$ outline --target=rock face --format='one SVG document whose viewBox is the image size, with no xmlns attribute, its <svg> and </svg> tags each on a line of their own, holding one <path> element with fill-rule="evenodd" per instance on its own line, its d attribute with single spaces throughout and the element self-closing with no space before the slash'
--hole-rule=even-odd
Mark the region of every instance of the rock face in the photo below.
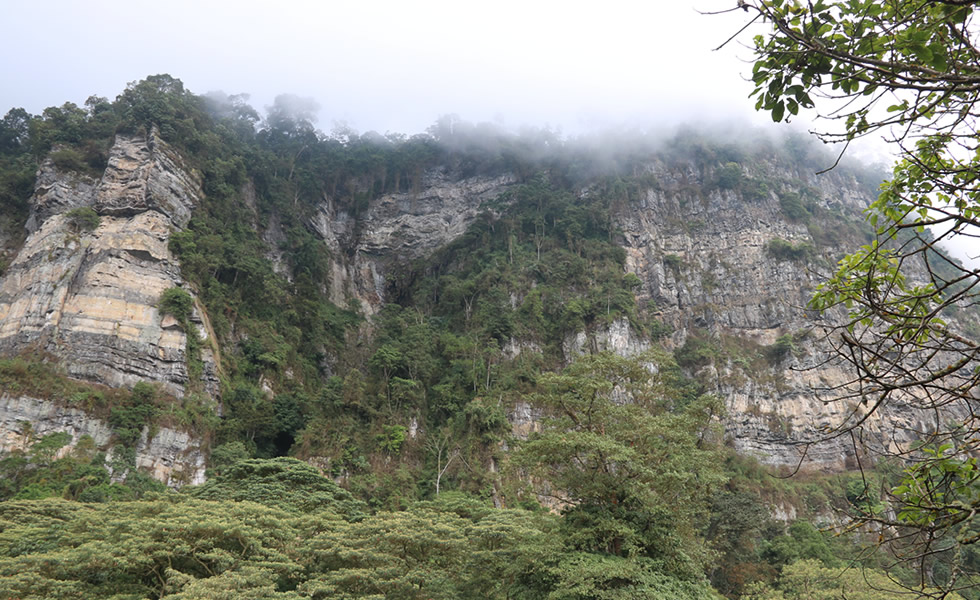
<svg viewBox="0 0 980 600">
<path fill-rule="evenodd" d="M 63 455 L 70 451 L 84 435 L 90 436 L 98 449 L 109 449 L 113 432 L 107 422 L 91 417 L 81 410 L 59 406 L 49 401 L 30 397 L 0 394 L 0 454 L 17 450 L 25 450 L 29 445 L 30 439 L 38 439 L 50 433 L 67 432 L 72 436 L 71 441 L 59 452 Z M 188 433 L 161 427 L 151 438 L 146 430 L 136 447 L 136 467 L 173 488 L 188 484 L 204 483 L 205 454 L 199 444 Z M 30 424 L 29 434 L 25 433 L 24 423 Z"/>
<path fill-rule="evenodd" d="M 167 219 L 174 227 L 181 228 L 190 220 L 192 209 L 201 202 L 200 179 L 191 175 L 184 167 L 180 156 L 166 145 L 154 132 L 146 140 L 139 138 L 118 137 L 110 154 L 107 168 L 98 187 L 95 207 L 99 214 L 117 216 L 132 216 L 152 211 Z"/>
<path fill-rule="evenodd" d="M 179 155 L 152 133 L 147 137 L 118 135 L 101 181 L 58 170 L 51 160 L 43 162 L 39 172 L 28 225 L 30 234 L 0 280 L 0 355 L 26 355 L 54 357 L 70 376 L 115 387 L 130 387 L 141 381 L 158 383 L 171 395 L 182 397 L 189 383 L 186 352 L 188 338 L 176 319 L 162 315 L 156 306 L 163 291 L 182 284 L 179 265 L 168 249 L 170 233 L 183 227 L 202 198 L 199 179 L 183 166 Z M 111 431 L 107 424 L 75 409 L 67 409 L 34 399 L 3 395 L 0 404 L 0 450 L 14 449 L 20 420 L 31 422 L 37 434 L 68 430 L 76 441 L 83 434 L 91 435 L 99 446 L 108 445 Z M 148 441 L 146 429 L 138 450 L 137 466 L 170 483 L 203 481 L 204 456 L 197 442 L 184 432 L 162 429 Z M 216 354 L 206 340 L 201 357 L 204 364 L 201 388 L 214 399 L 219 391 Z M 98 226 L 87 230 L 68 214 L 72 208 L 91 207 L 100 217 Z M 203 311 L 195 308 L 191 321 L 205 341 L 210 328 Z"/>
<path fill-rule="evenodd" d="M 155 306 L 164 290 L 182 284 L 179 266 L 167 247 L 171 231 L 185 224 L 200 198 L 199 183 L 184 170 L 176 153 L 151 134 L 149 139 L 119 136 L 111 152 L 109 165 L 101 181 L 96 184 L 79 176 L 58 172 L 49 160 L 41 166 L 31 219 L 36 227 L 0 281 L 0 355 L 42 351 L 58 358 L 70 375 L 116 387 L 128 387 L 140 381 L 159 382 L 168 392 L 181 397 L 188 382 L 185 334 L 174 320 L 166 321 Z M 64 212 L 78 206 L 91 206 L 101 215 L 99 226 L 90 231 L 81 230 Z M 216 389 L 215 362 L 211 356 L 205 357 L 206 387 Z"/>
<path fill-rule="evenodd" d="M 37 175 L 34 194 L 31 203 L 31 211 L 26 227 L 28 233 L 35 233 L 49 217 L 78 207 L 95 205 L 98 182 L 83 174 L 58 171 L 51 158 L 46 158 L 42 163 Z"/>
<path fill-rule="evenodd" d="M 310 223 L 327 245 L 334 258 L 330 280 L 330 300 L 343 307 L 351 299 L 358 300 L 364 313 L 373 314 L 384 300 L 386 268 L 392 264 L 408 261 L 431 253 L 462 235 L 481 213 L 487 210 L 485 203 L 495 200 L 517 181 L 512 175 L 455 180 L 442 171 L 432 171 L 425 176 L 419 192 L 388 194 L 371 203 L 365 215 L 356 217 L 341 209 L 327 197 Z"/>
<path fill-rule="evenodd" d="M 650 342 L 634 332 L 627 318 L 622 318 L 614 321 L 607 327 L 594 332 L 590 335 L 580 332 L 565 339 L 563 345 L 564 356 L 569 357 L 597 352 L 611 352 L 626 357 L 636 356 L 650 349 Z"/>
<path fill-rule="evenodd" d="M 742 177 L 767 182 L 769 188 L 751 195 L 711 185 L 716 175 L 692 164 L 680 167 L 654 163 L 648 166 L 650 179 L 656 181 L 618 215 L 627 254 L 627 270 L 637 274 L 642 282 L 638 300 L 673 331 L 668 340 L 676 349 L 692 336 L 702 337 L 707 344 L 732 349 L 712 366 L 701 370 L 701 375 L 728 404 L 727 434 L 737 450 L 757 456 L 763 463 L 795 466 L 805 455 L 804 468 L 838 469 L 854 466 L 855 452 L 848 437 L 810 446 L 805 443 L 825 436 L 825 428 L 839 425 L 847 416 L 847 408 L 834 401 L 833 387 L 847 381 L 849 376 L 838 364 L 826 363 L 829 347 L 821 340 L 825 333 L 823 317 L 805 308 L 822 275 L 830 272 L 842 252 L 854 246 L 851 240 L 841 249 L 819 245 L 807 224 L 788 218 L 780 204 L 780 194 L 805 192 L 824 214 L 835 212 L 856 220 L 872 198 L 856 181 L 835 173 L 819 177 L 766 164 L 742 165 Z M 876 419 L 868 426 L 885 445 L 908 441 L 908 419 L 893 415 L 884 421 Z M 766 247 L 773 239 L 811 247 L 805 259 L 781 259 Z M 761 355 L 783 335 L 797 336 L 797 351 L 767 362 Z"/>
</svg>

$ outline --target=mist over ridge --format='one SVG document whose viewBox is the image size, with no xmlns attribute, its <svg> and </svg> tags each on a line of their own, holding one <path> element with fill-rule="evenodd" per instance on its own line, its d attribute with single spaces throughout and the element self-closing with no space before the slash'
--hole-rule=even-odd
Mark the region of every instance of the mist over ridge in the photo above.
<svg viewBox="0 0 980 600">
<path fill-rule="evenodd" d="M 429 138 L 454 151 L 499 152 L 506 148 L 526 153 L 526 157 L 541 160 L 567 153 L 589 154 L 590 170 L 615 172 L 626 161 L 663 152 L 680 137 L 699 138 L 713 146 L 739 148 L 733 157 L 747 158 L 759 153 L 773 153 L 785 148 L 799 158 L 805 157 L 815 172 L 833 168 L 838 156 L 837 148 L 824 146 L 802 127 L 777 127 L 754 124 L 749 120 L 712 118 L 681 120 L 669 123 L 636 120 L 631 122 L 594 124 L 589 128 L 570 133 L 554 127 L 525 125 L 517 127 L 498 122 L 469 120 L 465 114 L 450 113 L 440 116 L 422 132 L 379 131 L 371 128 L 361 131 L 345 121 L 332 118 L 317 99 L 286 93 L 277 95 L 271 105 L 264 106 L 261 111 L 251 104 L 249 93 L 229 94 L 221 90 L 212 90 L 203 95 L 208 109 L 216 118 L 236 118 L 246 115 L 257 131 L 279 129 L 305 132 L 318 138 L 346 143 L 356 140 L 381 146 L 398 144 L 406 140 Z M 842 157 L 841 165 L 860 169 L 868 166 L 882 174 L 886 168 L 877 161 L 869 166 L 852 152 Z"/>
</svg>

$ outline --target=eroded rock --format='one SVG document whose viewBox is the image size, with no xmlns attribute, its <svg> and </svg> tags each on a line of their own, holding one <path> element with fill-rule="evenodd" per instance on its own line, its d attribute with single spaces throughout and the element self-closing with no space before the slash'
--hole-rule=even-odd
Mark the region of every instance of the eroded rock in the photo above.
<svg viewBox="0 0 980 600">
<path fill-rule="evenodd" d="M 96 186 L 88 179 L 56 171 L 50 161 L 45 161 L 32 202 L 32 219 L 41 220 L 0 281 L 0 355 L 39 351 L 57 357 L 71 376 L 115 387 L 130 387 L 139 381 L 158 382 L 174 396 L 182 396 L 188 383 L 185 331 L 164 319 L 156 305 L 164 290 L 182 284 L 179 265 L 168 249 L 169 233 L 187 223 L 192 208 L 201 200 L 200 182 L 183 168 L 178 155 L 153 133 L 146 139 L 136 136 L 118 136 L 102 179 Z M 66 211 L 79 206 L 93 206 L 100 215 L 100 224 L 92 231 L 80 231 L 64 217 Z M 204 388 L 215 394 L 218 390 L 214 357 L 209 353 L 206 359 Z"/>
<path fill-rule="evenodd" d="M 15 451 L 25 451 L 30 445 L 31 441 L 56 432 L 64 432 L 71 435 L 71 441 L 59 451 L 59 456 L 67 455 L 84 435 L 91 437 L 97 449 L 109 450 L 113 448 L 112 430 L 106 421 L 92 417 L 81 410 L 63 406 L 53 402 L 22 395 L 13 395 L 2 393 L 0 397 L 0 454 Z M 160 427 L 151 438 L 146 427 L 136 447 L 136 466 L 171 487 L 203 483 L 205 470 L 205 453 L 198 440 L 194 440 L 188 433 Z"/>
</svg>

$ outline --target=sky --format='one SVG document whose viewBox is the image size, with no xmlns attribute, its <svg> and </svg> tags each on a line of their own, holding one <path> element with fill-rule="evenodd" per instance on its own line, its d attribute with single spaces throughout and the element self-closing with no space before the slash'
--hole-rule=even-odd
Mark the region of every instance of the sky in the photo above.
<svg viewBox="0 0 980 600">
<path fill-rule="evenodd" d="M 69 100 L 81 105 L 91 94 L 114 98 L 127 84 L 152 74 L 167 73 L 182 80 L 190 91 L 201 94 L 214 90 L 251 94 L 251 103 L 262 112 L 280 92 L 315 98 L 321 107 L 318 126 L 326 132 L 341 121 L 359 131 L 414 133 L 423 131 L 445 113 L 474 122 L 491 122 L 517 129 L 526 125 L 559 129 L 567 134 L 627 124 L 664 126 L 684 122 L 739 120 L 763 124 L 768 117 L 753 113 L 749 92 L 750 52 L 734 44 L 720 51 L 711 51 L 739 29 L 747 16 L 741 12 L 707 17 L 696 12 L 731 8 L 736 0 L 534 1 L 461 2 L 457 0 L 255 1 L 34 0 L 27 2 L 4 0 L 3 13 L 7 26 L 0 40 L 0 110 L 21 106 L 34 113 Z"/>
</svg>

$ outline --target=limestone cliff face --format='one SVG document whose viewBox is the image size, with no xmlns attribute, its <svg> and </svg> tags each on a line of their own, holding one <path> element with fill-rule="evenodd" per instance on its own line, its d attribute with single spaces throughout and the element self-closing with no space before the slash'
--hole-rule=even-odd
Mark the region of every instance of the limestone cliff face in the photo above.
<svg viewBox="0 0 980 600">
<path fill-rule="evenodd" d="M 366 214 L 355 217 L 327 197 L 310 223 L 329 248 L 334 258 L 329 291 L 331 301 L 343 306 L 351 299 L 358 300 L 364 313 L 373 314 L 384 300 L 385 278 L 388 267 L 430 254 L 463 234 L 479 215 L 486 210 L 485 203 L 496 199 L 517 181 L 511 174 L 495 177 L 475 177 L 459 180 L 442 171 L 433 171 L 426 174 L 418 192 L 385 195 L 370 204 Z"/>
<path fill-rule="evenodd" d="M 81 410 L 63 407 L 49 401 L 26 396 L 17 396 L 0 393 L 0 454 L 8 452 L 28 449 L 31 439 L 38 439 L 50 433 L 68 432 L 73 438 L 61 451 L 62 455 L 70 451 L 84 435 L 90 436 L 97 448 L 106 449 L 111 448 L 112 430 L 108 423 L 90 416 Z M 168 485 L 178 487 L 185 484 L 204 483 L 205 455 L 198 441 L 193 439 L 188 433 L 167 428 L 159 428 L 151 438 L 147 429 L 136 446 L 136 467 Z M 24 422 L 30 425 L 29 433 L 25 431 Z"/>
<path fill-rule="evenodd" d="M 59 172 L 49 160 L 41 166 L 28 227 L 34 229 L 0 281 L 0 353 L 9 355 L 25 352 L 41 352 L 56 356 L 70 375 L 116 387 L 128 387 L 140 381 L 159 382 L 168 392 L 181 397 L 187 384 L 186 335 L 174 320 L 163 318 L 156 306 L 162 291 L 182 284 L 179 267 L 168 248 L 169 234 L 189 221 L 191 209 L 200 201 L 199 181 L 182 168 L 178 155 L 151 133 L 148 139 L 120 136 L 112 148 L 108 167 L 99 183 L 78 175 Z M 69 209 L 83 206 L 92 207 L 102 216 L 98 227 L 90 231 L 80 230 L 65 214 Z M 210 353 L 205 357 L 206 387 L 216 390 L 215 362 Z M 206 337 L 207 329 L 199 312 L 200 334 Z"/>
<path fill-rule="evenodd" d="M 852 247 L 853 239 L 840 249 L 818 244 L 806 224 L 789 219 L 780 205 L 779 194 L 806 192 L 819 208 L 856 220 L 872 198 L 856 181 L 837 173 L 815 176 L 764 163 L 742 167 L 744 177 L 767 182 L 767 188 L 752 195 L 711 185 L 717 174 L 691 164 L 677 168 L 654 162 L 648 169 L 655 182 L 619 213 L 629 269 L 643 281 L 638 300 L 673 330 L 667 341 L 677 349 L 693 334 L 718 347 L 727 346 L 732 350 L 699 373 L 725 401 L 728 409 L 727 434 L 736 448 L 772 465 L 796 465 L 807 447 L 805 466 L 838 469 L 854 465 L 854 451 L 848 438 L 808 447 L 803 442 L 817 439 L 847 418 L 847 407 L 836 401 L 832 389 L 850 379 L 843 367 L 827 362 L 826 326 L 835 315 L 821 316 L 805 308 L 823 274 L 830 273 L 839 256 Z M 868 426 L 885 446 L 909 440 L 910 418 L 892 414 L 886 420 L 876 419 Z M 774 240 L 814 246 L 806 261 L 776 257 L 766 246 Z M 785 334 L 798 336 L 797 352 L 767 362 L 759 356 Z"/>
<path fill-rule="evenodd" d="M 666 345 L 679 349 L 689 338 L 742 347 L 743 356 L 724 355 L 699 373 L 728 406 L 727 431 L 735 447 L 772 464 L 796 464 L 803 443 L 845 418 L 847 407 L 832 402 L 830 389 L 846 380 L 847 372 L 824 361 L 822 317 L 803 309 L 820 277 L 852 243 L 838 249 L 814 242 L 814 228 L 786 216 L 779 195 L 804 191 L 823 212 L 856 215 L 871 199 L 856 181 L 835 173 L 818 177 L 764 162 L 741 166 L 741 181 L 765 181 L 768 186 L 748 192 L 737 185 L 719 186 L 717 169 L 693 163 L 651 161 L 641 179 L 645 183 L 614 211 L 627 255 L 626 269 L 641 278 L 637 303 L 667 327 Z M 173 319 L 162 318 L 156 306 L 162 291 L 182 284 L 178 265 L 168 249 L 169 234 L 184 227 L 201 199 L 200 182 L 172 149 L 152 134 L 148 138 L 119 136 L 111 152 L 108 168 L 99 180 L 59 171 L 50 161 L 41 165 L 28 228 L 29 237 L 0 280 L 0 354 L 43 352 L 58 358 L 70 375 L 112 386 L 130 386 L 139 381 L 157 382 L 179 397 L 188 386 L 185 334 Z M 330 300 L 342 306 L 354 299 L 369 316 L 383 304 L 388 279 L 397 265 L 428 255 L 452 242 L 518 183 L 512 175 L 459 178 L 442 169 L 427 173 L 415 193 L 385 194 L 356 215 L 326 197 L 308 223 L 331 251 Z M 604 329 L 568 336 L 562 347 L 565 357 L 603 349 L 634 356 L 659 343 L 637 334 L 624 319 Z M 808 459 L 819 468 L 843 468 L 855 459 L 849 443 L 837 441 L 810 448 Z M 904 443 L 917 425 L 909 416 L 893 415 L 870 424 L 883 445 Z M 782 335 L 807 333 L 797 351 L 759 368 L 759 354 Z M 806 261 L 781 259 L 766 249 L 776 239 L 815 246 Z M 272 261 L 284 276 L 290 276 L 278 244 L 284 236 L 274 214 L 264 233 Z M 540 426 L 540 410 L 525 404 L 513 408 L 515 432 L 525 435 Z M 93 231 L 79 231 L 65 213 L 79 206 L 93 207 L 102 219 Z M 205 351 L 204 387 L 217 395 L 217 358 Z M 517 339 L 503 349 L 509 357 L 533 347 L 533 343 Z M 209 331 L 203 310 L 195 314 L 201 338 Z M 245 205 L 255 207 L 254 192 L 246 185 Z"/>
<path fill-rule="evenodd" d="M 141 381 L 158 383 L 169 393 L 181 398 L 188 384 L 186 334 L 173 317 L 162 316 L 156 305 L 165 289 L 183 285 L 179 265 L 168 249 L 169 234 L 185 225 L 202 197 L 199 178 L 184 167 L 178 154 L 152 133 L 148 136 L 118 136 L 111 150 L 108 166 L 99 181 L 78 174 L 61 172 L 50 160 L 41 164 L 28 225 L 29 235 L 0 280 L 0 355 L 24 354 L 54 358 L 70 376 L 115 387 L 129 387 Z M 0 390 L 0 450 L 13 450 L 20 420 L 31 422 L 37 434 L 68 430 L 75 440 L 86 432 L 101 446 L 108 444 L 111 432 L 107 424 L 80 412 L 30 398 L 12 397 Z M 196 442 L 183 432 L 164 430 L 139 445 L 137 464 L 162 481 L 200 481 L 203 477 L 204 456 Z M 204 343 L 202 388 L 216 399 L 218 391 L 217 360 L 208 343 Z M 88 231 L 73 222 L 68 210 L 89 206 L 101 216 L 98 227 Z M 207 339 L 209 329 L 204 312 L 197 308 L 191 319 L 201 338 Z"/>
</svg>

